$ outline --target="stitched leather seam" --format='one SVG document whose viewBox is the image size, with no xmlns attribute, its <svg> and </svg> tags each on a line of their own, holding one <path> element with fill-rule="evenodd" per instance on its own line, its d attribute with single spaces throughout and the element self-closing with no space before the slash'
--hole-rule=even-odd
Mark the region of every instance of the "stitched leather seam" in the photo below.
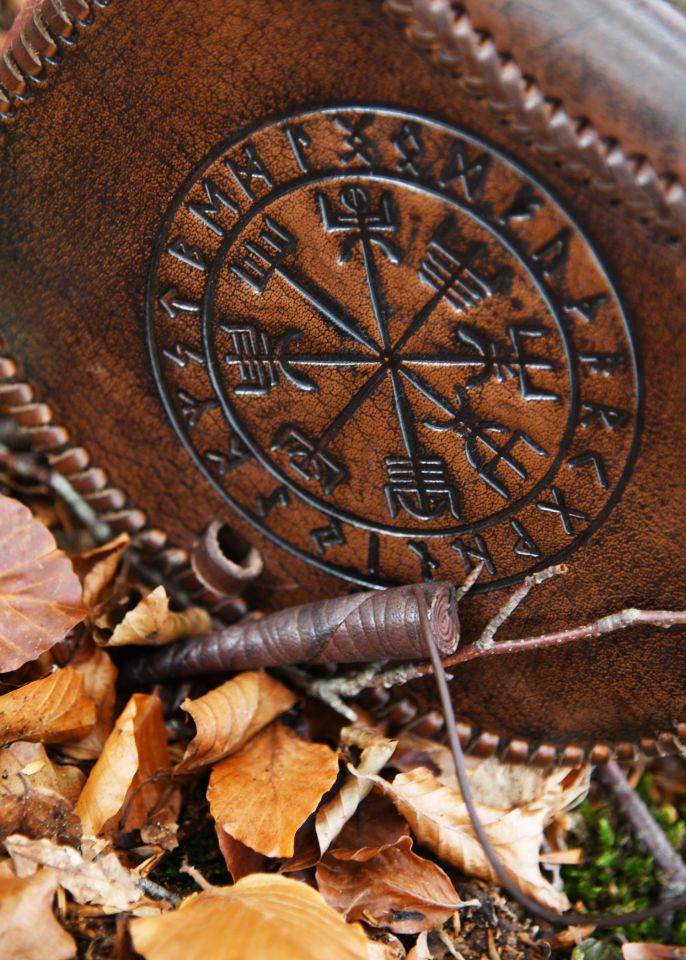
<svg viewBox="0 0 686 960">
<path fill-rule="evenodd" d="M 686 190 L 674 175 L 659 174 L 646 156 L 629 156 L 618 143 L 603 138 L 588 119 L 575 119 L 560 102 L 546 98 L 538 83 L 524 75 L 514 59 L 501 53 L 488 33 L 476 30 L 464 8 L 454 8 L 449 0 L 384 0 L 385 9 L 406 23 L 409 40 L 426 51 L 452 71 L 467 94 L 485 100 L 493 113 L 528 145 L 578 183 L 592 188 L 609 205 L 622 204 L 629 214 L 649 229 L 659 240 L 674 244 L 686 239 Z M 83 29 L 93 24 L 97 11 L 109 6 L 113 0 L 44 0 L 0 60 L 0 120 L 12 120 L 23 102 L 30 98 L 62 59 L 65 49 L 77 42 Z"/>
<path fill-rule="evenodd" d="M 20 33 L 10 44 L 0 59 L 0 121 L 12 120 L 22 104 L 31 98 L 62 60 L 65 50 L 74 45 L 84 30 L 93 24 L 97 10 L 109 6 L 111 0 L 45 0 L 34 11 Z"/>
<path fill-rule="evenodd" d="M 647 227 L 656 238 L 673 245 L 686 239 L 686 190 L 675 176 L 659 174 L 646 156 L 629 156 L 616 141 L 604 139 L 588 119 L 575 119 L 560 102 L 546 97 L 536 80 L 525 76 L 513 58 L 500 52 L 488 34 L 475 28 L 466 11 L 447 0 L 384 0 L 385 10 L 405 23 L 408 39 L 449 70 L 463 89 L 476 99 L 485 100 L 492 113 L 530 147 L 576 182 L 592 189 L 610 206 L 623 205 L 629 215 Z"/>
</svg>

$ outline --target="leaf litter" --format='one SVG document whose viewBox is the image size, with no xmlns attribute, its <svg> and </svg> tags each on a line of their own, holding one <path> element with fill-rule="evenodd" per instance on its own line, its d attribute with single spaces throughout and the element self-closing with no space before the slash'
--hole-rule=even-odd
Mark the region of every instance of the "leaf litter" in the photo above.
<svg viewBox="0 0 686 960">
<path fill-rule="evenodd" d="M 502 896 L 468 820 L 447 747 L 406 729 L 392 736 L 382 715 L 359 710 L 359 722 L 346 724 L 284 677 L 259 669 L 205 683 L 162 685 L 151 692 L 118 687 L 117 647 L 166 643 L 211 630 L 209 615 L 197 608 L 173 609 L 165 589 L 139 582 L 129 562 L 129 538 L 123 534 L 108 543 L 61 552 L 44 522 L 20 503 L 0 494 L 0 666 L 0 956 L 20 960 L 44 960 L 46 942 L 54 959 L 79 957 L 158 960 L 258 957 L 273 960 L 426 960 L 444 957 L 547 960 L 553 937 Z M 486 830 L 514 882 L 540 903 L 562 910 L 569 904 L 559 877 L 559 863 L 579 863 L 579 849 L 566 850 L 569 810 L 588 793 L 589 767 L 543 771 L 469 758 L 470 780 Z M 626 957 L 671 956 L 638 947 Z M 204 889 L 189 892 L 196 880 Z"/>
</svg>

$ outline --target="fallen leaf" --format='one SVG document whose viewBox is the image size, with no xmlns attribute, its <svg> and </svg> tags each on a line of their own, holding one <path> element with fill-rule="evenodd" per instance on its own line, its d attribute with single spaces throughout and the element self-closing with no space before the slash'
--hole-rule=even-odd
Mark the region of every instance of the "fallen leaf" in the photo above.
<svg viewBox="0 0 686 960">
<path fill-rule="evenodd" d="M 258 852 L 270 857 L 291 857 L 294 852 L 294 838 L 298 828 L 316 808 L 322 797 L 335 781 L 338 774 L 338 757 L 328 746 L 303 741 L 293 731 L 279 723 L 273 723 L 250 741 L 237 753 L 220 762 L 212 771 L 207 795 L 212 816 L 229 834 Z"/>
<path fill-rule="evenodd" d="M 408 824 L 385 795 L 374 792 L 362 802 L 355 813 L 345 825 L 335 841 L 331 854 L 335 859 L 365 861 L 374 856 L 383 848 L 395 844 L 401 837 L 409 836 Z"/>
<path fill-rule="evenodd" d="M 73 668 L 66 667 L 55 671 L 47 676 L 0 696 L 0 743 L 7 743 L 15 740 L 38 741 L 45 743 L 55 743 L 77 738 L 87 733 L 96 722 L 96 706 L 92 699 L 85 694 L 83 676 Z"/>
<path fill-rule="evenodd" d="M 213 888 L 189 897 L 178 910 L 153 917 L 131 921 L 130 929 L 135 950 L 149 960 L 245 960 L 252 957 L 261 960 L 351 960 L 368 960 L 367 941 L 360 927 L 346 923 L 324 900 L 318 892 L 302 883 L 279 875 L 254 874 L 237 882 L 234 886 Z"/>
<path fill-rule="evenodd" d="M 84 773 L 75 765 L 54 764 L 41 743 L 18 741 L 0 748 L 0 796 L 25 793 L 25 789 L 50 791 L 62 797 L 72 805 L 76 803 L 86 779 Z"/>
<path fill-rule="evenodd" d="M 106 645 L 112 647 L 135 644 L 148 646 L 153 645 L 164 645 L 189 636 L 195 636 L 212 632 L 212 622 L 210 614 L 201 608 L 191 607 L 179 613 L 169 610 L 169 597 L 161 584 L 140 600 L 133 610 L 128 611 L 121 622 L 114 629 L 113 633 L 107 640 Z"/>
<path fill-rule="evenodd" d="M 113 727 L 115 710 L 117 669 L 105 650 L 95 647 L 90 657 L 84 661 L 74 664 L 73 668 L 83 676 L 85 694 L 93 700 L 96 706 L 96 722 L 84 737 L 60 745 L 60 752 L 74 759 L 81 760 L 97 759 L 102 752 L 105 742 Z"/>
<path fill-rule="evenodd" d="M 220 824 L 216 824 L 216 833 L 219 847 L 228 870 L 234 883 L 246 876 L 264 871 L 267 859 L 264 855 L 256 852 L 227 833 Z"/>
<path fill-rule="evenodd" d="M 82 579 L 83 601 L 91 618 L 96 619 L 111 605 L 115 577 L 124 552 L 130 543 L 130 536 L 126 533 L 121 533 L 111 540 L 88 551 L 83 551 L 73 558 L 74 568 Z"/>
<path fill-rule="evenodd" d="M 85 779 L 84 775 L 77 767 L 53 765 L 41 743 L 17 742 L 0 750 L 0 842 L 13 833 L 21 833 L 31 838 L 49 837 L 77 846 L 81 837 L 81 823 L 73 808 Z"/>
<path fill-rule="evenodd" d="M 79 904 L 97 904 L 107 913 L 129 911 L 145 903 L 147 908 L 153 908 L 136 885 L 130 872 L 122 866 L 114 853 L 102 855 L 95 861 L 88 861 L 71 846 L 59 845 L 48 839 L 34 840 L 18 835 L 6 838 L 5 844 L 19 878 L 32 877 L 40 867 L 50 867 L 55 873 L 59 885 L 69 892 Z"/>
<path fill-rule="evenodd" d="M 657 943 L 639 942 L 623 944 L 621 948 L 623 960 L 686 960 L 686 947 L 682 946 L 671 946 Z"/>
<path fill-rule="evenodd" d="M 421 933 L 416 942 L 407 955 L 407 960 L 432 960 L 433 955 L 428 945 L 428 933 Z"/>
<path fill-rule="evenodd" d="M 387 931 L 376 930 L 367 932 L 369 938 L 367 944 L 368 956 L 368 960 L 405 960 L 406 954 L 406 950 L 399 939 Z"/>
<path fill-rule="evenodd" d="M 117 720 L 100 756 L 92 769 L 75 808 L 82 821 L 84 834 L 92 836 L 110 836 L 120 831 L 129 831 L 142 827 L 165 796 L 168 778 L 158 776 L 170 771 L 170 765 L 162 707 L 158 697 L 142 694 L 134 694 Z"/>
<path fill-rule="evenodd" d="M 410 934 L 432 929 L 444 923 L 462 903 L 448 876 L 438 865 L 419 856 L 412 849 L 412 838 L 403 836 L 393 845 L 384 847 L 372 857 L 363 861 L 337 859 L 330 855 L 325 856 L 316 869 L 317 884 L 320 892 L 327 902 L 349 920 L 359 920 L 371 925 L 385 927 L 398 934 Z"/>
<path fill-rule="evenodd" d="M 76 956 L 76 943 L 60 925 L 54 915 L 52 906 L 58 883 L 54 871 L 44 869 L 27 878 L 21 879 L 4 871 L 0 875 L 0 955 L 6 960 L 45 960 L 48 943 L 50 960 L 68 960 Z"/>
<path fill-rule="evenodd" d="M 195 737 L 187 746 L 183 759 L 175 768 L 176 773 L 187 772 L 216 762 L 238 750 L 253 736 L 279 715 L 293 706 L 297 699 L 291 691 L 264 671 L 250 671 L 242 673 L 201 697 L 194 700 L 185 700 L 180 707 L 192 716 L 196 729 Z"/>
<path fill-rule="evenodd" d="M 497 879 L 472 829 L 468 814 L 460 793 L 452 787 L 442 785 L 428 770 L 421 768 L 397 775 L 391 785 L 377 776 L 372 779 L 382 787 L 408 822 L 416 838 L 436 853 L 441 860 L 458 867 L 468 875 L 498 883 Z M 505 812 L 479 803 L 478 809 L 485 831 L 503 866 L 519 889 L 547 907 L 560 911 L 570 907 L 566 896 L 557 890 L 542 876 L 539 866 L 539 852 L 542 844 L 544 824 L 549 815 L 549 809 L 539 801 Z"/>
<path fill-rule="evenodd" d="M 402 730 L 398 740 L 398 746 L 393 758 L 392 765 L 403 773 L 421 767 L 428 769 L 444 785 L 457 786 L 454 763 L 450 749 L 445 745 L 407 730 Z M 470 756 L 465 756 L 465 762 L 468 766 L 474 759 Z"/>
<path fill-rule="evenodd" d="M 358 764 L 354 769 L 358 775 L 352 775 L 347 778 L 334 798 L 317 812 L 315 824 L 321 853 L 324 854 L 346 823 L 354 814 L 362 800 L 369 794 L 373 787 L 372 781 L 362 779 L 360 775 L 377 773 L 386 765 L 396 749 L 397 741 L 385 738 L 374 732 L 370 737 L 366 731 L 363 741 L 357 740 L 356 746 L 364 744 Z M 344 730 L 341 739 L 349 744 L 353 742 L 352 735 Z"/>
<path fill-rule="evenodd" d="M 72 627 L 83 619 L 85 611 L 81 601 L 81 585 L 67 556 L 57 547 L 53 536 L 43 524 L 33 518 L 27 507 L 13 499 L 0 495 L 0 672 L 10 671 L 35 658 L 61 640 Z"/>
<path fill-rule="evenodd" d="M 0 841 L 4 842 L 8 836 L 19 833 L 31 839 L 50 838 L 71 846 L 78 846 L 82 834 L 80 820 L 69 803 L 59 796 L 48 791 L 32 790 L 24 796 L 10 795 L 0 798 Z"/>
</svg>

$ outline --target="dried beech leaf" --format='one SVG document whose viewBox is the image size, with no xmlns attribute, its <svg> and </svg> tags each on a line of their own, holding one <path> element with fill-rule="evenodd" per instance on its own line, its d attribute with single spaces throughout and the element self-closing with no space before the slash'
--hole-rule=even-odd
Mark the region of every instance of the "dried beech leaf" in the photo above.
<svg viewBox="0 0 686 960">
<path fill-rule="evenodd" d="M 23 795 L 27 789 L 50 791 L 62 797 L 72 805 L 76 803 L 86 779 L 84 774 L 77 766 L 56 764 L 50 759 L 43 745 L 39 743 L 19 741 L 0 749 L 0 797 L 7 795 Z"/>
<path fill-rule="evenodd" d="M 369 939 L 367 944 L 368 954 L 368 960 L 405 960 L 407 955 L 404 947 L 400 940 L 388 931 L 374 930 L 373 939 Z M 371 936 L 370 931 L 367 936 Z"/>
<path fill-rule="evenodd" d="M 117 669 L 106 651 L 96 646 L 93 653 L 87 660 L 74 664 L 74 668 L 83 676 L 85 693 L 93 700 L 96 706 L 96 723 L 83 738 L 60 745 L 60 752 L 78 760 L 88 760 L 97 759 L 102 752 L 105 742 L 113 727 L 115 710 Z"/>
<path fill-rule="evenodd" d="M 427 768 L 442 784 L 458 787 L 453 758 L 450 749 L 445 745 L 410 731 L 402 731 L 399 737 L 398 747 L 394 756 L 392 765 L 403 773 L 419 767 Z M 473 768 L 484 761 L 468 755 L 464 757 L 469 774 Z"/>
<path fill-rule="evenodd" d="M 472 829 L 466 807 L 458 790 L 441 784 L 427 769 L 418 768 L 407 773 L 397 775 L 391 785 L 377 776 L 373 778 L 384 790 L 407 820 L 416 838 L 436 853 L 441 860 L 458 867 L 467 874 L 497 883 L 495 876 Z M 545 880 L 539 869 L 539 852 L 542 844 L 544 824 L 549 817 L 549 810 L 542 802 L 535 802 L 526 806 L 504 811 L 478 804 L 478 810 L 485 830 L 501 862 L 519 888 L 545 906 L 560 911 L 570 907 L 566 896 Z"/>
<path fill-rule="evenodd" d="M 621 948 L 623 960 L 683 960 L 686 955 L 686 951 L 683 946 L 671 946 L 662 944 L 647 942 L 624 943 Z"/>
<path fill-rule="evenodd" d="M 421 933 L 417 939 L 415 946 L 411 949 L 407 955 L 407 960 L 433 960 L 433 955 L 428 945 L 428 933 Z"/>
<path fill-rule="evenodd" d="M 123 553 L 131 540 L 127 533 L 121 533 L 108 542 L 88 551 L 78 554 L 73 560 L 76 571 L 81 576 L 83 587 L 83 602 L 92 618 L 96 618 L 111 604 L 114 581 Z"/>
<path fill-rule="evenodd" d="M 0 495 L 0 672 L 15 670 L 27 661 L 32 660 L 61 640 L 72 627 L 83 619 L 85 611 L 81 601 L 81 585 L 67 556 L 57 548 L 53 536 L 43 524 L 33 518 L 30 511 L 16 500 Z"/>
<path fill-rule="evenodd" d="M 369 794 L 373 787 L 373 783 L 358 776 L 351 775 L 345 781 L 334 799 L 320 809 L 317 813 L 315 824 L 321 853 L 324 854 L 346 823 L 354 814 L 362 800 Z M 386 765 L 396 749 L 397 741 L 385 738 L 376 733 L 372 736 L 365 736 L 363 749 L 356 770 L 358 774 L 376 774 Z M 344 730 L 342 734 L 342 742 L 350 742 L 350 734 Z"/>
<path fill-rule="evenodd" d="M 0 749 L 0 842 L 13 833 L 20 833 L 31 838 L 49 837 L 77 846 L 81 838 L 81 822 L 72 808 L 86 778 L 77 767 L 53 765 L 41 743 L 17 742 Z"/>
<path fill-rule="evenodd" d="M 207 611 L 199 608 L 191 607 L 181 613 L 169 610 L 169 599 L 163 586 L 158 586 L 140 601 L 133 610 L 128 611 L 121 622 L 117 625 L 107 641 L 107 646 L 120 646 L 133 644 L 151 646 L 165 645 L 189 636 L 195 636 L 211 632 L 212 628 L 211 617 Z"/>
<path fill-rule="evenodd" d="M 40 839 L 46 837 L 74 847 L 78 846 L 82 839 L 81 823 L 72 806 L 62 797 L 49 791 L 31 790 L 27 796 L 14 795 L 6 795 L 0 798 L 0 841 L 4 842 L 8 836 L 19 833 L 31 839 Z"/>
<path fill-rule="evenodd" d="M 0 955 L 7 960 L 45 960 L 48 943 L 50 960 L 69 960 L 77 955 L 76 944 L 70 935 L 63 929 L 54 916 L 52 906 L 58 883 L 54 871 L 44 869 L 25 879 L 20 879 L 4 870 L 0 875 Z"/>
<path fill-rule="evenodd" d="M 100 756 L 92 769 L 75 808 L 82 821 L 84 834 L 92 836 L 109 836 L 121 830 L 132 830 L 142 827 L 163 798 L 167 789 L 166 778 L 158 776 L 170 770 L 170 765 L 162 707 L 157 697 L 135 693 L 117 720 Z"/>
<path fill-rule="evenodd" d="M 232 836 L 258 852 L 271 857 L 291 857 L 294 852 L 294 838 L 298 828 L 316 808 L 322 797 L 335 781 L 338 773 L 338 756 L 327 746 L 303 741 L 290 729 L 278 723 L 273 723 L 250 741 L 237 753 L 220 762 L 211 772 L 208 795 L 212 817 Z"/>
<path fill-rule="evenodd" d="M 32 840 L 19 835 L 6 838 L 5 844 L 19 878 L 32 877 L 40 867 L 50 867 L 55 871 L 58 883 L 71 894 L 79 904 L 97 904 L 107 913 L 130 911 L 143 903 L 145 898 L 129 871 L 121 865 L 113 852 L 99 857 L 96 861 L 88 861 L 72 846 L 61 846 L 48 839 Z"/>
<path fill-rule="evenodd" d="M 218 844 L 228 870 L 235 884 L 242 877 L 265 871 L 267 858 L 253 850 L 233 837 L 224 830 L 220 824 L 215 824 Z"/>
<path fill-rule="evenodd" d="M 92 699 L 85 694 L 83 676 L 73 668 L 67 667 L 56 671 L 41 679 L 27 684 L 14 691 L 0 696 L 0 743 L 6 743 L 16 740 L 40 741 L 44 743 L 55 743 L 72 739 L 85 735 L 96 722 L 96 706 Z"/>
<path fill-rule="evenodd" d="M 195 723 L 196 735 L 189 744 L 182 760 L 175 768 L 175 772 L 187 772 L 216 762 L 238 750 L 254 735 L 279 715 L 293 706 L 297 699 L 291 691 L 264 671 L 250 671 L 241 674 L 196 700 L 185 700 L 180 707 L 189 713 Z"/>
<path fill-rule="evenodd" d="M 359 920 L 371 925 L 385 927 L 396 933 L 407 934 L 430 930 L 444 923 L 462 903 L 450 879 L 438 865 L 420 857 L 412 850 L 412 838 L 403 836 L 396 844 L 384 847 L 373 857 L 364 861 L 340 860 L 330 855 L 325 856 L 316 871 L 318 889 L 327 902 L 349 920 Z"/>
<path fill-rule="evenodd" d="M 135 950 L 149 960 L 188 960 L 188 956 L 201 957 L 205 960 L 245 960 L 252 957 L 261 960 L 351 960 L 368 960 L 367 941 L 359 925 L 348 925 L 323 899 L 318 892 L 302 883 L 279 875 L 254 874 L 239 881 L 232 887 L 213 888 L 188 898 L 178 910 L 155 917 L 135 920 L 129 925 Z"/>
<path fill-rule="evenodd" d="M 409 828 L 407 822 L 398 812 L 392 803 L 385 795 L 375 792 L 364 800 L 336 838 L 330 853 L 335 859 L 365 861 L 374 856 L 383 848 L 395 844 L 401 837 L 409 836 Z"/>
</svg>

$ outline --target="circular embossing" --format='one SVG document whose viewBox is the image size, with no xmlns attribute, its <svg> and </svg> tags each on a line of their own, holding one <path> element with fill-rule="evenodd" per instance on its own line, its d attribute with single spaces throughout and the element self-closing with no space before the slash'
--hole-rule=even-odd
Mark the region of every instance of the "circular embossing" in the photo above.
<svg viewBox="0 0 686 960">
<path fill-rule="evenodd" d="M 544 189 L 513 163 L 472 137 L 433 120 L 386 108 L 338 107 L 275 120 L 219 146 L 196 170 L 177 195 L 160 232 L 150 279 L 147 318 L 152 364 L 168 414 L 201 469 L 232 506 L 274 541 L 311 563 L 357 584 L 375 585 L 434 576 L 458 579 L 483 562 L 482 588 L 508 583 L 566 556 L 602 522 L 621 491 L 635 454 L 640 396 L 633 346 L 616 292 L 579 229 Z"/>
</svg>

